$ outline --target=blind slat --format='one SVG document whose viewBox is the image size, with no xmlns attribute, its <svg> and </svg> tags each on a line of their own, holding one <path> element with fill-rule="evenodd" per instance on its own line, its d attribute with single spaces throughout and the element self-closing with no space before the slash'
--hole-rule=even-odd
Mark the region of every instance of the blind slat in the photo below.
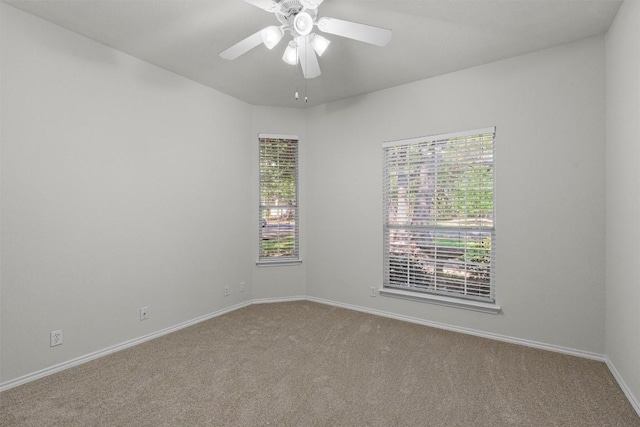
<svg viewBox="0 0 640 427">
<path fill-rule="evenodd" d="M 259 210 L 259 260 L 286 259 L 299 259 L 299 228 L 297 200 L 298 196 L 298 142 L 297 137 L 260 134 L 259 139 L 259 189 L 260 193 Z"/>
<path fill-rule="evenodd" d="M 478 131 L 420 138 L 383 144 L 384 160 L 384 286 L 486 301 L 494 301 L 494 254 L 495 240 L 494 217 L 494 147 L 495 127 Z"/>
</svg>

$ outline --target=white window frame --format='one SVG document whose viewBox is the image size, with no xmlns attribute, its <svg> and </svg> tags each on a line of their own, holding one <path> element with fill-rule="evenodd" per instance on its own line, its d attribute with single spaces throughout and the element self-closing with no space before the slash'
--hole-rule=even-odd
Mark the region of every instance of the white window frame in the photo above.
<svg viewBox="0 0 640 427">
<path fill-rule="evenodd" d="M 262 266 L 278 266 L 297 265 L 301 263 L 299 237 L 299 146 L 300 140 L 297 135 L 287 135 L 260 133 L 258 136 L 258 258 L 255 265 Z M 296 141 L 295 160 L 295 199 L 293 203 L 289 204 L 283 204 L 269 205 L 263 204 L 262 185 L 262 141 L 268 139 L 292 140 Z M 264 236 L 268 233 L 274 234 L 271 229 L 272 225 L 268 224 L 263 228 L 263 211 L 274 209 L 293 212 L 293 221 L 294 249 L 292 255 L 282 256 L 263 256 L 263 244 L 268 239 Z M 276 227 L 275 238 L 279 238 L 279 231 Z M 288 234 L 288 229 L 284 232 Z"/>
<path fill-rule="evenodd" d="M 383 247 L 383 284 L 380 295 L 425 302 L 495 314 L 502 311 L 495 298 L 495 127 L 481 129 L 393 141 L 383 142 L 383 204 L 384 208 L 383 231 L 384 238 Z M 432 154 L 447 144 L 473 144 L 463 139 L 492 134 L 491 147 L 492 184 L 493 188 L 492 221 L 490 225 L 477 224 L 470 226 L 459 223 L 443 225 L 428 214 L 428 220 L 420 218 L 414 223 L 414 212 L 409 215 L 411 223 L 399 224 L 397 210 L 395 215 L 390 215 L 394 201 L 400 207 L 400 194 L 392 189 L 392 174 L 395 179 L 401 179 L 391 169 L 405 166 L 408 174 L 411 169 L 394 160 L 393 153 L 400 151 L 398 147 L 418 150 L 416 164 L 432 167 L 426 172 L 420 172 L 418 180 L 428 179 L 436 183 L 431 185 L 439 189 L 437 172 L 442 165 Z M 468 240 L 490 238 L 489 261 L 489 284 L 469 282 L 470 286 L 467 291 L 467 284 L 473 262 L 466 261 Z M 461 279 L 447 279 L 444 272 L 438 273 L 444 264 L 435 253 L 455 250 L 442 243 L 430 243 L 434 237 L 424 238 L 415 236 L 446 236 L 448 233 L 457 234 L 464 243 L 464 255 L 450 262 L 457 263 L 455 268 L 462 269 Z M 410 237 L 409 241 L 422 239 L 418 244 L 419 262 L 428 265 L 418 269 L 410 262 L 408 254 L 406 271 L 396 268 L 403 263 L 403 253 L 396 250 L 402 245 L 397 239 L 394 244 L 391 234 L 401 232 Z M 409 196 L 410 190 L 405 190 L 405 201 L 412 197 L 419 198 L 417 189 Z M 426 246 L 433 253 L 425 255 L 423 251 Z M 419 273 L 411 277 L 412 268 Z M 442 277 L 442 284 L 439 288 L 438 277 Z M 461 257 L 465 261 L 458 261 Z"/>
</svg>

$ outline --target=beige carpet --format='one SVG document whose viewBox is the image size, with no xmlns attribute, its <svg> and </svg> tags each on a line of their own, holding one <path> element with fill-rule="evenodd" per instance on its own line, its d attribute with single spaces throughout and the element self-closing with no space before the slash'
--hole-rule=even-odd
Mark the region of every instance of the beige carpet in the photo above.
<svg viewBox="0 0 640 427">
<path fill-rule="evenodd" d="M 410 426 L 640 426 L 640 420 L 603 363 L 426 327 L 309 302 L 254 305 L 5 392 L 0 395 L 0 426 Z"/>
</svg>

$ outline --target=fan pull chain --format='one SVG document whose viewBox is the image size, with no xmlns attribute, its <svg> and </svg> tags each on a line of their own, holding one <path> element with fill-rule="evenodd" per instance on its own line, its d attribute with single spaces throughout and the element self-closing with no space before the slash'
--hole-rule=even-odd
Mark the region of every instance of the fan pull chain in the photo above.
<svg viewBox="0 0 640 427">
<path fill-rule="evenodd" d="M 300 98 L 300 94 L 298 90 L 298 78 L 300 73 L 296 63 L 295 72 L 295 87 L 294 98 L 297 102 Z M 302 77 L 304 82 L 304 99 L 305 103 L 308 103 L 307 80 L 304 76 L 308 70 L 307 63 L 305 59 L 305 69 L 301 71 L 303 71 L 303 75 Z M 299 58 L 299 47 L 296 42 L 296 53 L 297 63 L 300 64 L 300 68 L 302 69 L 302 64 Z M 303 52 L 306 55 L 308 55 L 308 45 Z"/>
<path fill-rule="evenodd" d="M 305 64 L 305 72 L 303 76 L 304 82 L 304 87 L 305 103 L 308 103 L 307 88 L 307 80 L 305 76 L 308 72 L 308 69 L 307 64 L 308 66 L 309 50 L 310 44 L 308 38 L 310 36 L 305 36 L 304 40 L 306 44 L 305 48 L 304 53 L 306 57 Z"/>
<path fill-rule="evenodd" d="M 297 42 L 296 44 L 296 57 L 295 76 L 294 80 L 295 82 L 295 86 L 294 99 L 297 101 L 299 98 L 298 85 L 298 74 L 299 74 L 297 65 L 299 62 L 299 52 Z"/>
</svg>

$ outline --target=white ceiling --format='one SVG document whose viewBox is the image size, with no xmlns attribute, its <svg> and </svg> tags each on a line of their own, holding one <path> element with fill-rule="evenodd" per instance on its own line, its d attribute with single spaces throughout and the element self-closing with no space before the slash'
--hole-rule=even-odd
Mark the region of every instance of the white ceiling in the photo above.
<svg viewBox="0 0 640 427">
<path fill-rule="evenodd" d="M 293 99 L 296 88 L 303 93 L 304 85 L 300 70 L 281 61 L 286 38 L 271 52 L 262 45 L 233 61 L 222 60 L 217 53 L 266 26 L 278 24 L 274 15 L 239 0 L 1 0 L 6 3 L 102 43 L 252 104 L 288 107 L 307 107 L 451 72 L 605 33 L 620 7 L 620 0 L 327 0 L 319 7 L 319 16 L 327 16 L 393 29 L 393 39 L 383 48 L 331 35 L 324 35 L 333 42 L 319 60 L 322 71 L 321 77 L 306 81 L 309 103 Z"/>
</svg>

